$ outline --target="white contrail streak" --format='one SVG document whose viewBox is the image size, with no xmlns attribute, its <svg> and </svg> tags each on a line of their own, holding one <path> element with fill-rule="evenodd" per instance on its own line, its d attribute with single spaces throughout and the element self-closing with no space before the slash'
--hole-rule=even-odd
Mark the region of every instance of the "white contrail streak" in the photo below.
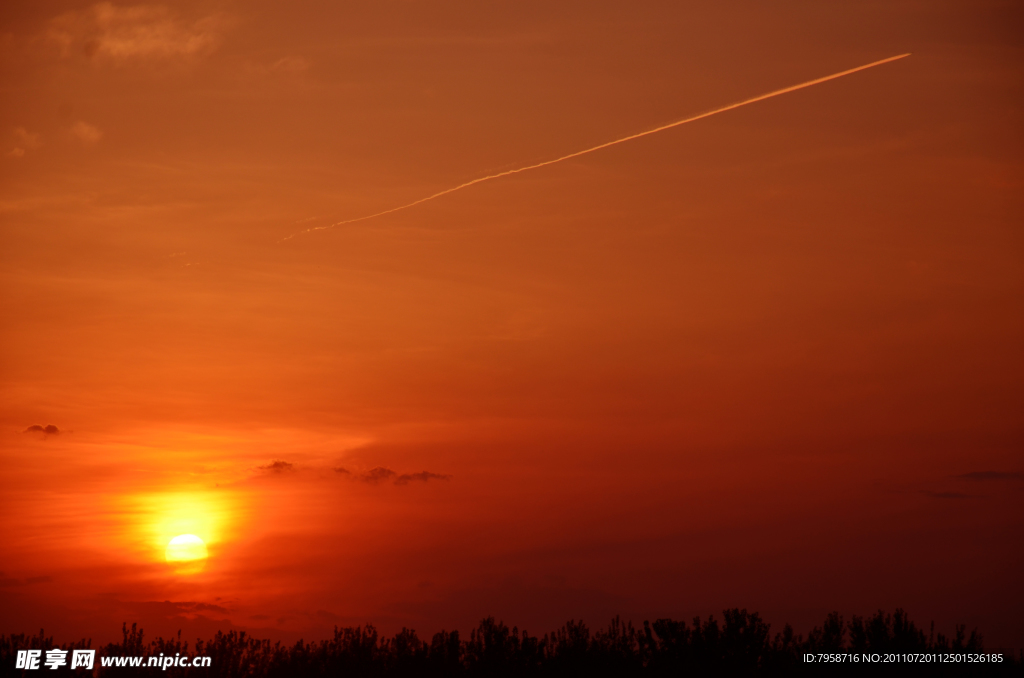
<svg viewBox="0 0 1024 678">
<path fill-rule="evenodd" d="M 369 215 L 341 221 L 329 225 L 310 228 L 284 238 L 281 242 L 305 233 L 329 229 L 339 226 L 368 220 L 410 208 L 446 195 L 483 182 L 551 165 L 619 144 L 653 134 L 771 98 L 816 85 L 910 56 L 910 53 L 905 53 L 784 88 L 724 106 L 661 126 L 601 144 L 546 161 L 474 179 L 409 203 Z"/>
</svg>

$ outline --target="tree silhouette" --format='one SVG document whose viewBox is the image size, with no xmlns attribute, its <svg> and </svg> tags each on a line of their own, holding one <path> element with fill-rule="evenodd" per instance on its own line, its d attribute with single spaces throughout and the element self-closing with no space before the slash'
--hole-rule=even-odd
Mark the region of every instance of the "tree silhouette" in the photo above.
<svg viewBox="0 0 1024 678">
<path fill-rule="evenodd" d="M 98 647 L 94 675 L 153 676 L 151 667 L 103 667 L 99 658 L 115 656 L 149 657 L 210 656 L 210 667 L 170 667 L 161 674 L 210 678 L 260 678 L 333 676 L 351 678 L 396 678 L 410 676 L 441 678 L 583 676 L 587 677 L 786 675 L 802 674 L 929 675 L 948 673 L 957 675 L 1024 676 L 1024 654 L 1004 655 L 1002 663 L 940 665 L 934 662 L 909 664 L 849 663 L 839 665 L 805 661 L 805 655 L 852 653 L 859 655 L 967 653 L 982 654 L 982 636 L 959 624 L 951 638 L 920 629 L 901 608 L 890 614 L 881 610 L 866 618 L 853 615 L 847 623 L 838 612 L 831 613 L 803 639 L 787 624 L 775 636 L 759 614 L 736 608 L 723 611 L 721 624 L 714 616 L 689 622 L 666 619 L 644 622 L 640 629 L 616 616 L 606 628 L 592 632 L 583 621 L 571 620 L 558 629 L 537 638 L 492 617 L 484 618 L 465 640 L 457 631 L 439 631 L 427 643 L 406 627 L 392 637 L 381 637 L 373 626 L 335 628 L 332 639 L 286 645 L 252 637 L 241 631 L 217 632 L 212 639 L 198 639 L 192 647 L 180 635 L 146 641 L 138 624 L 122 625 L 122 641 Z M 58 646 L 41 631 L 36 635 L 17 634 L 0 636 L 0 677 L 36 674 L 16 667 L 17 651 L 26 649 L 47 650 Z M 92 641 L 84 640 L 59 647 L 65 650 L 90 648 Z"/>
</svg>

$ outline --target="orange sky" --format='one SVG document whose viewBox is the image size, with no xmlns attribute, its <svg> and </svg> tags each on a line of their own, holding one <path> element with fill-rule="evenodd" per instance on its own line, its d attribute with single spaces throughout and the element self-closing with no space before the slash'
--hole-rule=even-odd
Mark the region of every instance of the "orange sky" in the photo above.
<svg viewBox="0 0 1024 678">
<path fill-rule="evenodd" d="M 32 2 L 0 9 L 0 450 L 0 632 L 47 631 L 105 641 L 136 620 L 151 634 L 241 628 L 272 638 L 322 637 L 335 625 L 465 629 L 487 614 L 541 633 L 569 619 L 688 617 L 740 605 L 804 632 L 833 608 L 851 614 L 904 606 L 915 620 L 977 625 L 992 645 L 1024 645 L 1024 420 L 1024 12 L 1013 2 L 558 3 L 258 2 L 139 4 Z M 490 181 L 395 214 L 284 239 L 297 232 L 385 210 L 476 178 L 563 155 L 756 95 L 908 51 L 912 57 L 541 169 Z M 202 535 L 210 551 L 202 571 L 179 570 L 164 561 L 165 541 L 182 531 Z M 62 433 L 23 432 L 50 423 Z"/>
</svg>

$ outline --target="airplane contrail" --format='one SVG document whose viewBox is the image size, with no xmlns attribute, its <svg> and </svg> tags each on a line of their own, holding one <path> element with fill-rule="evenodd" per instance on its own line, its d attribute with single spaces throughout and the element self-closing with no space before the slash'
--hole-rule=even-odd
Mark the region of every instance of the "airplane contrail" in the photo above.
<svg viewBox="0 0 1024 678">
<path fill-rule="evenodd" d="M 731 110 L 829 81 L 907 57 L 910 52 L 880 60 L 750 98 L 644 131 L 620 138 L 549 160 L 474 179 L 403 205 L 365 216 L 341 221 L 328 225 L 310 228 L 283 238 L 281 242 L 309 232 L 331 229 L 338 226 L 364 221 L 407 209 L 443 196 L 483 182 L 551 165 L 629 141 L 650 135 Z"/>
</svg>

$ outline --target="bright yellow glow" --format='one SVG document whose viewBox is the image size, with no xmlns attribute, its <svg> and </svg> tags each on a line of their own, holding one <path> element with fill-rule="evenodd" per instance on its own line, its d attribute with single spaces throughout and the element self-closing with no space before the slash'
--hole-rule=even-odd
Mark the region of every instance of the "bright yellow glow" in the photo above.
<svg viewBox="0 0 1024 678">
<path fill-rule="evenodd" d="M 192 534 L 185 534 L 177 536 L 170 540 L 165 551 L 165 557 L 168 562 L 183 562 L 199 560 L 207 558 L 208 554 L 205 542 L 197 536 Z"/>
<path fill-rule="evenodd" d="M 125 536 L 132 541 L 143 559 L 171 564 L 176 573 L 201 571 L 206 567 L 207 561 L 215 559 L 226 534 L 233 533 L 238 517 L 238 496 L 217 490 L 196 490 L 192 491 L 164 492 L 129 495 L 122 499 L 121 513 L 127 520 Z"/>
</svg>

